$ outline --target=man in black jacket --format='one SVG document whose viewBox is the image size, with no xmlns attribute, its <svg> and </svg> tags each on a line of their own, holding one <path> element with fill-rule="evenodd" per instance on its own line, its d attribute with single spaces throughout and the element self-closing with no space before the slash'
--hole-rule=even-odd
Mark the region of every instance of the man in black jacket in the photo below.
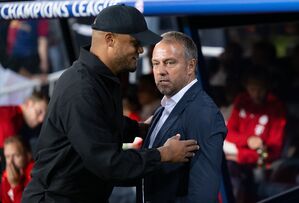
<svg viewBox="0 0 299 203">
<path fill-rule="evenodd" d="M 93 30 L 91 46 L 82 48 L 78 59 L 59 79 L 49 105 L 49 111 L 42 128 L 37 147 L 34 168 L 32 172 L 32 180 L 24 191 L 22 203 L 48 202 L 69 203 L 90 203 L 107 202 L 114 185 L 126 181 L 134 180 L 160 168 L 162 162 L 186 162 L 194 155 L 194 151 L 199 148 L 194 140 L 179 141 L 179 136 L 172 137 L 163 146 L 156 149 L 146 149 L 138 151 L 131 149 L 125 151 L 121 149 L 122 143 L 132 141 L 133 137 L 129 135 L 123 134 L 124 125 L 133 127 L 137 127 L 137 123 L 123 117 L 120 88 L 120 83 L 116 75 L 123 71 L 135 71 L 139 54 L 143 52 L 142 46 L 156 43 L 162 38 L 147 29 L 146 23 L 142 14 L 135 8 L 122 5 L 116 5 L 104 9 L 97 17 L 92 26 Z"/>
</svg>

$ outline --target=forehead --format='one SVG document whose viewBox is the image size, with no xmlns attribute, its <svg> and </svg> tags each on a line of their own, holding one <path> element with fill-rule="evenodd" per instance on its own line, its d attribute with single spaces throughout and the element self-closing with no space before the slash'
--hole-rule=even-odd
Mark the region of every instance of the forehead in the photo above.
<svg viewBox="0 0 299 203">
<path fill-rule="evenodd" d="M 159 43 L 154 47 L 153 54 L 153 60 L 155 60 L 167 58 L 176 57 L 180 57 L 184 56 L 184 50 L 182 45 L 176 42 L 163 42 L 163 41 Z"/>
<path fill-rule="evenodd" d="M 4 154 L 9 154 L 18 153 L 22 152 L 22 147 L 20 143 L 16 142 L 10 142 L 12 143 L 5 144 L 4 150 Z"/>
<path fill-rule="evenodd" d="M 48 104 L 47 103 L 47 102 L 43 100 L 38 100 L 40 101 L 35 101 L 34 103 L 34 107 L 39 108 L 46 108 Z"/>
</svg>

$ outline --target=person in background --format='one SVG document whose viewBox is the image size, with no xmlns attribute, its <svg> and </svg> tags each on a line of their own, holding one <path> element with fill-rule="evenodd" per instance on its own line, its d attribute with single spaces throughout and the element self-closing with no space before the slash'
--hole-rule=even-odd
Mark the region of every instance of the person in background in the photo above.
<svg viewBox="0 0 299 203">
<path fill-rule="evenodd" d="M 139 104 L 136 92 L 136 90 L 135 86 L 131 85 L 132 86 L 129 86 L 125 94 L 122 98 L 123 110 L 123 114 L 133 120 L 140 122 L 141 120 L 139 113 L 140 108 L 140 104 Z"/>
<path fill-rule="evenodd" d="M 33 162 L 31 153 L 29 145 L 25 143 L 25 141 L 19 136 L 13 136 L 6 139 L 4 143 L 4 153 L 6 165 L 6 168 L 2 176 L 1 183 L 1 197 L 2 203 L 20 203 L 23 191 L 26 186 L 29 182 L 31 178 L 30 174 L 34 163 Z"/>
<path fill-rule="evenodd" d="M 7 53 L 9 60 L 7 67 L 22 75 L 29 78 L 38 78 L 46 81 L 45 74 L 49 73 L 48 50 L 48 32 L 49 27 L 47 19 L 32 19 L 28 20 L 12 20 L 9 25 L 7 39 Z"/>
<path fill-rule="evenodd" d="M 197 58 L 198 54 L 196 45 L 191 38 L 184 34 L 176 31 L 172 31 L 162 34 L 163 39 L 155 45 L 152 58 L 153 70 L 155 82 L 159 90 L 164 96 L 161 101 L 162 107 L 159 108 L 152 119 L 152 123 L 145 141 L 144 147 L 154 148 L 162 146 L 172 134 L 179 133 L 183 139 L 196 139 L 200 146 L 200 152 L 195 155 L 188 163 L 164 164 L 163 163 L 159 171 L 144 177 L 144 198 L 145 202 L 157 203 L 176 202 L 186 202 L 190 203 L 201 202 L 211 203 L 218 202 L 218 194 L 220 186 L 222 154 L 223 141 L 226 135 L 226 128 L 224 120 L 219 110 L 215 104 L 202 88 L 196 77 Z"/>
<path fill-rule="evenodd" d="M 17 134 L 22 134 L 22 131 L 25 127 L 34 128 L 43 122 L 47 111 L 48 101 L 48 97 L 41 92 L 34 91 L 31 96 L 27 98 L 25 102 L 17 106 L 0 106 L 0 140 L 1 162 L 1 170 L 5 169 L 5 165 L 4 161 L 3 152 L 4 141 L 8 138 Z"/>
<path fill-rule="evenodd" d="M 286 112 L 283 103 L 275 96 L 271 93 L 268 80 L 268 74 L 266 70 L 259 66 L 252 66 L 248 71 L 245 83 L 245 87 L 246 91 L 239 94 L 234 101 L 233 105 L 233 109 L 227 125 L 228 130 L 228 134 L 224 143 L 224 150 L 227 160 L 229 160 L 229 169 L 234 180 L 232 180 L 236 190 L 243 181 L 239 179 L 245 176 L 244 182 L 252 181 L 252 170 L 257 166 L 265 168 L 275 160 L 279 159 L 282 148 L 284 134 L 284 130 L 286 123 Z M 234 194 L 238 195 L 237 190 Z"/>
<path fill-rule="evenodd" d="M 152 74 L 147 74 L 149 75 L 142 75 L 139 79 L 137 97 L 138 95 L 138 100 L 141 106 L 140 115 L 142 121 L 144 121 L 148 119 L 151 115 L 153 115 L 156 110 L 160 105 L 161 94 L 156 87 L 155 84 L 154 78 Z"/>
<path fill-rule="evenodd" d="M 104 8 L 97 16 L 92 26 L 92 33 L 91 46 L 81 47 L 79 58 L 62 75 L 57 82 L 49 106 L 49 110 L 41 131 L 38 141 L 34 167 L 32 171 L 32 178 L 23 194 L 22 203 L 45 202 L 92 203 L 107 202 L 114 186 L 127 181 L 132 181 L 148 174 L 160 168 L 162 162 L 187 162 L 195 155 L 195 151 L 199 148 L 195 140 L 180 140 L 178 135 L 171 138 L 162 146 L 158 148 L 138 150 L 133 149 L 123 150 L 122 143 L 133 141 L 138 129 L 138 123 L 123 116 L 120 79 L 116 76 L 122 72 L 136 70 L 138 58 L 143 51 L 143 46 L 157 43 L 162 38 L 148 29 L 143 15 L 136 8 L 123 5 L 115 5 Z"/>
</svg>

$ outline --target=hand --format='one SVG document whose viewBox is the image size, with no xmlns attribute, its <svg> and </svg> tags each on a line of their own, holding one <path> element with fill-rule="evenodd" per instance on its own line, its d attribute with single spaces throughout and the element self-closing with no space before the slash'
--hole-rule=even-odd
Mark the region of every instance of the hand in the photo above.
<svg viewBox="0 0 299 203">
<path fill-rule="evenodd" d="M 158 148 L 159 152 L 160 150 L 161 160 L 163 162 L 188 162 L 190 158 L 194 156 L 196 151 L 199 149 L 199 145 L 197 145 L 197 141 L 195 140 L 178 140 L 180 139 L 180 135 L 178 134 L 168 139 L 163 146 Z"/>
<path fill-rule="evenodd" d="M 237 155 L 229 154 L 225 154 L 226 160 L 237 162 Z"/>
<path fill-rule="evenodd" d="M 43 85 L 48 83 L 48 75 L 46 74 L 34 74 L 36 75 L 32 75 L 31 79 L 33 79 L 37 80 Z"/>
<path fill-rule="evenodd" d="M 22 177 L 21 171 L 17 168 L 13 162 L 9 163 L 8 163 L 6 167 L 8 181 L 12 188 L 13 188 L 19 184 L 21 180 L 21 175 Z"/>
<path fill-rule="evenodd" d="M 260 137 L 254 136 L 250 136 L 247 140 L 248 147 L 253 150 L 255 150 L 262 147 L 263 143 L 262 139 Z"/>
<path fill-rule="evenodd" d="M 142 145 L 143 141 L 143 139 L 139 137 L 135 137 L 134 141 L 132 142 L 134 143 L 123 143 L 122 147 L 124 150 L 129 149 L 140 149 Z"/>
</svg>

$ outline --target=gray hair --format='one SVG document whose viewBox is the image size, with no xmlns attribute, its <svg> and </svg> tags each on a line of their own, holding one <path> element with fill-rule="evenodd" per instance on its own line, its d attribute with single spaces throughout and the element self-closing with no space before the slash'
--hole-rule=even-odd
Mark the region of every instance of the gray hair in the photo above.
<svg viewBox="0 0 299 203">
<path fill-rule="evenodd" d="M 167 42 L 176 42 L 183 45 L 183 46 L 185 50 L 185 55 L 186 59 L 190 60 L 191 59 L 196 59 L 197 62 L 198 58 L 198 52 L 196 44 L 194 42 L 190 37 L 183 33 L 176 31 L 170 31 L 160 35 L 163 37 L 162 41 Z"/>
</svg>

